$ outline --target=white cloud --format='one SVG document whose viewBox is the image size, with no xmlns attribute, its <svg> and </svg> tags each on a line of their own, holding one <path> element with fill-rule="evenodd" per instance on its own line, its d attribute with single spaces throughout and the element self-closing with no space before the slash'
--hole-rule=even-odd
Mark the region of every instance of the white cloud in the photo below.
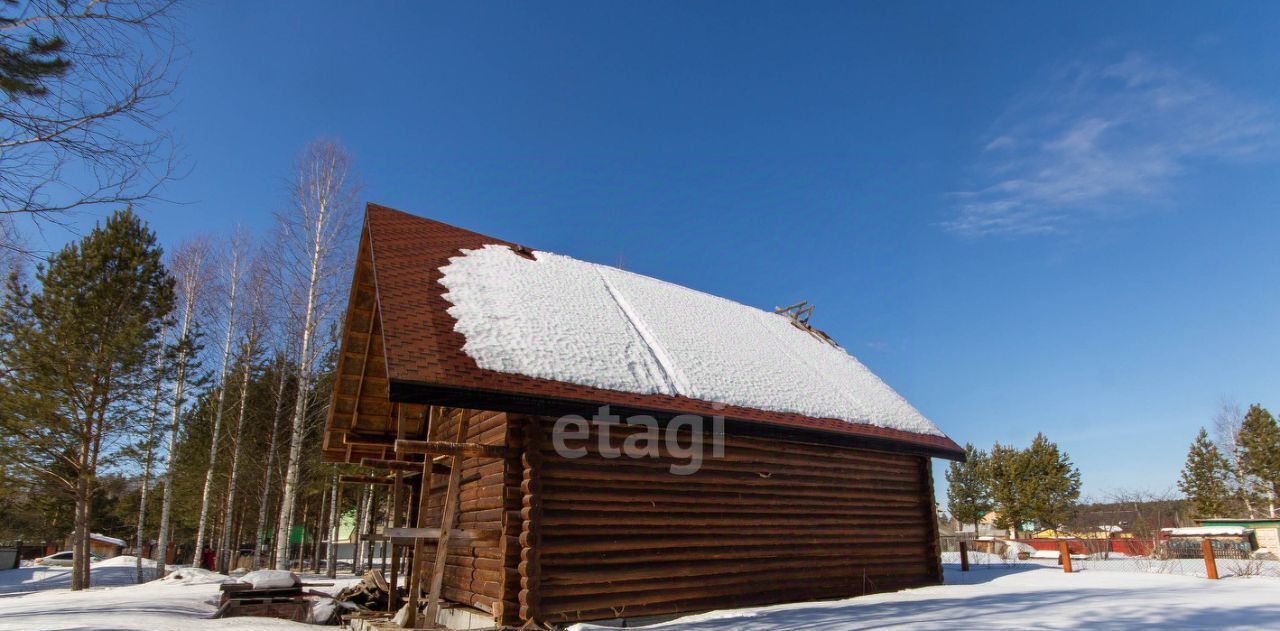
<svg viewBox="0 0 1280 631">
<path fill-rule="evenodd" d="M 1020 96 L 997 121 L 986 139 L 975 172 L 980 186 L 954 194 L 954 216 L 942 225 L 952 232 L 968 236 L 1045 234 L 1065 231 L 1084 219 L 1133 214 L 1167 198 L 1178 175 L 1186 172 L 1199 160 L 1241 160 L 1259 156 L 1273 143 L 1275 128 L 1269 110 L 1210 83 L 1170 67 L 1156 64 L 1139 55 L 1130 55 L 1119 62 L 1106 65 L 1075 64 L 1051 78 L 1042 88 Z"/>
</svg>

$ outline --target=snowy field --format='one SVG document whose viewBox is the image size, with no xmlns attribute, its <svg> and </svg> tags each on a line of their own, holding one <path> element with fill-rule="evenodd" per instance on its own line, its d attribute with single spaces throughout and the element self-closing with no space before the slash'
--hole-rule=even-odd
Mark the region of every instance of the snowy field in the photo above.
<svg viewBox="0 0 1280 631">
<path fill-rule="evenodd" d="M 1212 581 L 1188 576 L 1090 571 L 1066 574 L 1059 569 L 1028 563 L 961 573 L 958 566 L 946 565 L 946 585 L 836 601 L 794 604 L 711 612 L 639 628 L 666 631 L 844 631 L 880 629 L 946 630 L 967 629 L 1081 629 L 1126 630 L 1142 628 L 1175 629 L 1280 629 L 1280 579 L 1252 577 Z M 600 631 L 608 627 L 582 624 L 570 628 L 574 631 Z"/>
<path fill-rule="evenodd" d="M 1094 629 L 1115 630 L 1141 628 L 1180 629 L 1280 629 L 1280 578 L 1240 577 L 1214 581 L 1188 576 L 1084 570 L 1071 575 L 1036 563 L 1015 563 L 962 573 L 953 565 L 946 566 L 946 585 L 836 601 L 719 611 L 690 616 L 643 628 L 664 631 L 840 631 L 879 629 Z M 218 575 L 187 570 L 178 578 L 169 577 L 141 585 L 98 587 L 77 593 L 40 583 L 64 580 L 57 572 L 34 575 L 25 569 L 0 571 L 0 584 L 10 595 L 0 595 L 0 631 L 60 630 L 65 631 L 199 631 L 218 629 L 319 629 L 313 626 L 264 618 L 210 619 L 218 597 Z M 320 590 L 331 593 L 356 580 L 348 577 Z M 597 631 L 608 627 L 584 624 L 573 627 L 576 631 Z M 304 576 L 308 582 L 327 581 L 321 576 Z"/>
<path fill-rule="evenodd" d="M 0 571 L 0 598 L 38 590 L 65 589 L 70 587 L 72 571 L 70 567 L 50 567 L 35 565 L 30 565 L 11 570 Z M 136 559 L 130 555 L 109 559 L 93 564 L 91 568 L 91 586 L 98 587 L 133 585 L 136 581 Z M 147 558 L 144 562 L 144 577 L 148 579 L 154 578 L 155 563 Z"/>
<path fill-rule="evenodd" d="M 226 576 L 188 568 L 175 575 L 140 585 L 133 584 L 135 568 L 133 557 L 109 559 L 91 568 L 93 588 L 79 592 L 69 591 L 70 568 L 30 567 L 0 571 L 0 631 L 60 630 L 65 631 L 198 631 L 218 629 L 318 629 L 322 627 L 266 618 L 243 618 L 211 619 L 219 597 L 219 584 Z M 338 578 L 332 587 L 307 588 L 331 594 L 359 579 Z M 302 575 L 305 582 L 332 582 L 324 576 Z"/>
</svg>

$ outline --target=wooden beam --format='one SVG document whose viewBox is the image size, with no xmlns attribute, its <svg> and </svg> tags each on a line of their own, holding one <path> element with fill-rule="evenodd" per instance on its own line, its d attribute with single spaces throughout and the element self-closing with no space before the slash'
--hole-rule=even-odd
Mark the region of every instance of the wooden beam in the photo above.
<svg viewBox="0 0 1280 631">
<path fill-rule="evenodd" d="M 385 441 L 379 440 L 374 437 L 366 435 L 353 435 L 351 431 L 334 430 L 337 432 L 341 432 L 343 436 L 343 444 L 349 447 L 362 447 L 374 449 L 381 449 L 392 448 L 396 441 L 393 437 L 387 436 Z"/>
<path fill-rule="evenodd" d="M 393 479 L 370 476 L 352 475 L 344 474 L 339 476 L 339 483 L 344 484 L 364 484 L 387 485 L 395 484 Z"/>
<path fill-rule="evenodd" d="M 459 510 L 461 478 L 463 457 L 466 450 L 458 449 L 452 456 L 451 468 L 441 521 L 441 534 L 437 543 L 437 549 L 433 564 L 427 607 L 424 614 L 428 624 L 435 625 L 440 606 L 447 554 L 452 532 L 456 524 Z M 457 445 L 471 445 L 463 442 L 466 438 L 472 412 L 464 409 L 460 411 L 455 440 Z M 499 447 L 499 452 L 505 457 L 506 447 Z M 474 447 L 484 447 L 482 444 Z"/>
<path fill-rule="evenodd" d="M 484 529 L 480 530 L 464 529 L 451 529 L 448 538 L 451 543 L 474 545 L 489 545 L 496 544 L 499 540 L 502 533 L 497 529 Z M 393 539 L 437 541 L 441 538 L 441 528 L 386 528 L 382 534 Z"/>
<path fill-rule="evenodd" d="M 409 579 L 408 607 L 405 626 L 411 628 L 417 628 L 418 606 L 424 568 L 425 547 L 423 539 L 415 539 L 413 546 L 413 554 Z M 423 465 L 416 527 L 426 527 L 426 516 L 432 484 L 433 464 L 430 459 L 425 459 Z M 432 430 L 445 415 L 445 410 L 433 405 L 428 411 L 428 420 L 425 435 L 430 437 Z M 398 439 L 396 445 L 413 441 Z M 431 626 L 436 626 L 433 618 L 427 623 Z M 397 454 L 401 451 L 397 448 Z"/>
<path fill-rule="evenodd" d="M 460 457 L 491 458 L 502 459 L 507 457 L 507 451 L 505 446 L 460 442 L 434 441 L 395 440 L 395 450 L 399 453 L 426 454 Z"/>
<path fill-rule="evenodd" d="M 406 472 L 420 472 L 423 466 L 423 462 L 418 462 L 394 460 L 370 458 L 362 458 L 360 462 L 361 466 L 369 468 Z M 447 474 L 449 470 L 447 465 L 440 463 L 433 463 L 432 469 L 433 473 Z"/>
<path fill-rule="evenodd" d="M 398 608 L 398 578 L 400 554 L 400 549 L 393 543 L 391 547 L 390 588 L 388 595 L 387 606 L 387 613 L 394 613 Z M 396 471 L 394 475 L 392 512 L 389 518 L 389 527 L 395 527 L 401 525 L 401 498 L 403 485 L 402 480 L 402 472 Z M 393 417 L 395 418 L 397 427 L 397 438 L 404 437 L 403 416 L 400 403 L 394 403 Z"/>
</svg>

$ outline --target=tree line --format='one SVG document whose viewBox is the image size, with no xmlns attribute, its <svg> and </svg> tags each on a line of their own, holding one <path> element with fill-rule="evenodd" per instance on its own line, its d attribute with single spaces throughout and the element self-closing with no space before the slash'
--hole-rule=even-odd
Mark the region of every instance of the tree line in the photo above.
<svg viewBox="0 0 1280 631">
<path fill-rule="evenodd" d="M 0 515 L 0 539 L 57 540 L 70 533 L 78 561 L 73 572 L 73 589 L 88 587 L 89 533 L 99 532 L 124 538 L 140 549 L 151 544 L 161 573 L 170 542 L 182 543 L 188 562 L 206 548 L 215 550 L 220 570 L 233 566 L 244 542 L 253 548 L 253 564 L 287 567 L 296 525 L 333 531 L 341 510 L 358 503 L 367 515 L 373 495 L 366 490 L 343 493 L 336 483 L 338 468 L 319 463 L 319 446 L 336 359 L 340 313 L 353 258 L 356 187 L 348 154 L 336 141 L 313 141 L 299 156 L 288 187 L 288 200 L 269 235 L 196 236 L 167 251 L 132 207 L 122 208 L 32 270 L 13 269 L 6 279 L 0 304 Z"/>
<path fill-rule="evenodd" d="M 1258 403 L 1244 410 L 1230 401 L 1223 403 L 1214 420 L 1215 437 L 1211 438 L 1208 430 L 1202 426 L 1190 446 L 1185 464 L 1178 482 L 1179 489 L 1185 494 L 1193 516 L 1199 518 L 1247 516 L 1252 517 L 1277 517 L 1277 496 L 1280 492 L 1280 425 L 1272 414 Z"/>
<path fill-rule="evenodd" d="M 965 444 L 966 458 L 964 462 L 951 462 L 945 475 L 949 485 L 947 493 L 948 511 L 961 523 L 974 525 L 976 533 L 980 521 L 990 513 L 995 512 L 994 527 L 1007 530 L 1013 538 L 1029 526 L 1035 529 L 1059 528 L 1073 516 L 1080 494 L 1080 473 L 1068 456 L 1042 434 L 1038 434 L 1027 448 L 995 443 L 989 452 L 976 448 L 971 444 Z"/>
</svg>

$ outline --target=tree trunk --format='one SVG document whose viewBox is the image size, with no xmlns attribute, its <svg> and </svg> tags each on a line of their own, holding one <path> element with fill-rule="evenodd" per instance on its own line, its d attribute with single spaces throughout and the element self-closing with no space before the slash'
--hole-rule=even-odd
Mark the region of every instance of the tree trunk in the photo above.
<svg viewBox="0 0 1280 631">
<path fill-rule="evenodd" d="M 242 371 L 239 407 L 232 437 L 233 445 L 229 469 L 227 495 L 225 507 L 226 516 L 230 517 L 233 513 L 235 508 L 236 490 L 241 441 L 240 436 L 246 411 L 246 403 L 250 374 L 247 351 Z M 230 555 L 226 552 L 232 545 L 230 528 L 225 528 L 222 547 L 229 560 Z M 221 572 L 226 573 L 229 569 L 228 561 L 224 559 L 220 561 Z M 239 544 L 236 542 L 237 550 Z"/>
<path fill-rule="evenodd" d="M 255 532 L 255 546 L 253 562 L 253 568 L 258 570 L 261 566 L 261 553 L 267 521 L 267 510 L 270 494 L 280 416 L 283 409 L 283 398 L 284 390 L 287 380 L 287 373 L 285 362 L 279 362 L 279 378 L 277 388 L 272 430 L 269 443 L 262 496 L 260 500 L 257 528 Z"/>
<path fill-rule="evenodd" d="M 227 372 L 234 332 L 236 301 L 236 292 L 238 281 L 238 257 L 233 257 L 230 275 L 227 322 L 217 384 L 219 389 L 215 409 L 208 462 L 202 494 L 201 508 L 198 523 L 195 545 L 197 552 L 202 551 L 205 543 L 206 527 L 217 458 L 221 427 L 224 415 L 227 386 Z"/>
<path fill-rule="evenodd" d="M 71 587 L 72 591 L 86 589 L 89 585 L 87 555 L 87 545 L 89 530 L 89 504 L 87 471 L 82 471 L 76 481 L 75 498 L 74 525 L 72 548 L 73 556 L 73 567 Z"/>
<path fill-rule="evenodd" d="M 323 536 L 325 529 L 324 525 L 326 512 L 328 504 L 328 487 L 322 493 L 319 508 L 317 512 L 314 532 L 316 533 L 310 551 L 312 556 L 311 561 L 311 572 L 318 573 L 320 569 L 320 553 Z"/>
<path fill-rule="evenodd" d="M 179 350 L 177 360 L 177 372 L 175 376 L 174 397 L 164 479 L 164 488 L 157 546 L 157 576 L 166 575 L 166 558 L 169 544 L 172 497 L 172 486 L 174 470 L 174 460 L 178 439 L 182 408 L 185 395 L 187 360 L 190 330 L 194 313 L 194 301 L 189 299 L 185 311 L 179 339 Z"/>
<path fill-rule="evenodd" d="M 360 488 L 360 493 L 357 499 L 355 520 L 352 540 L 353 544 L 352 553 L 352 572 L 358 576 L 362 552 L 361 547 L 365 515 L 366 501 L 369 485 L 365 485 Z"/>
<path fill-rule="evenodd" d="M 157 362 L 156 386 L 152 398 L 146 434 L 146 447 L 137 520 L 136 537 L 136 583 L 145 583 L 142 559 L 144 555 L 145 535 L 145 518 L 154 457 L 155 437 L 155 428 L 158 421 L 159 407 L 163 381 L 163 354 L 161 354 L 161 360 Z M 161 338 L 163 342 L 164 335 L 162 331 Z"/>
<path fill-rule="evenodd" d="M 339 495 L 338 472 L 336 465 L 332 465 L 332 473 L 330 507 L 330 535 L 327 550 L 327 562 L 326 575 L 330 578 L 336 578 L 336 553 L 338 542 L 340 522 L 339 505 L 338 499 Z"/>
<path fill-rule="evenodd" d="M 308 394 L 310 383 L 309 367 L 305 358 L 309 357 L 312 332 L 308 329 L 311 325 L 312 309 L 314 305 L 314 298 L 308 301 L 307 320 L 303 333 L 302 352 L 299 356 L 303 358 L 300 364 L 290 440 L 290 446 L 284 483 L 282 504 L 287 505 L 292 504 L 296 495 L 301 458 L 301 450 L 304 437 Z M 289 520 L 292 516 L 282 512 L 281 517 L 277 525 L 277 536 L 282 537 L 286 536 L 290 526 Z M 280 561 L 286 561 L 278 550 L 277 556 Z"/>
<path fill-rule="evenodd" d="M 360 541 L 364 542 L 365 548 L 365 552 L 361 557 L 364 561 L 368 569 L 372 569 L 372 544 L 368 537 L 373 518 L 374 502 L 377 487 L 370 485 L 366 485 L 365 506 L 363 513 L 363 518 L 359 533 Z M 352 571 L 357 571 L 354 567 Z"/>
</svg>

